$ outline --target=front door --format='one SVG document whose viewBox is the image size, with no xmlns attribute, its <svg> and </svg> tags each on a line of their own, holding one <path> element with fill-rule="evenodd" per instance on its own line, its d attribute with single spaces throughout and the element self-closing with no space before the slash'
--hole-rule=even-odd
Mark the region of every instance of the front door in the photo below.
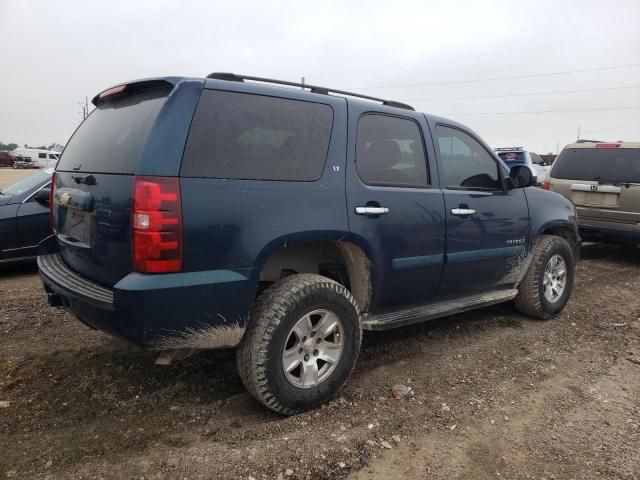
<svg viewBox="0 0 640 480">
<path fill-rule="evenodd" d="M 430 162 L 434 167 L 435 161 L 432 146 L 424 141 L 427 126 L 424 117 L 413 112 L 400 116 L 394 108 L 390 114 L 360 110 L 358 105 L 349 104 L 349 143 L 347 169 L 347 197 L 350 231 L 367 249 L 373 264 L 374 295 L 370 311 L 400 308 L 407 305 L 423 303 L 436 296 L 441 276 L 444 259 L 444 202 L 442 192 L 430 185 Z"/>
<path fill-rule="evenodd" d="M 456 127 L 437 124 L 435 128 L 435 141 L 439 164 L 440 183 L 444 193 L 446 212 L 446 260 L 443 277 L 439 292 L 440 296 L 459 295 L 477 292 L 513 283 L 525 260 L 529 233 L 529 215 L 524 189 L 505 190 L 504 170 L 487 148 L 468 132 Z"/>
<path fill-rule="evenodd" d="M 39 202 L 32 197 L 20 204 L 17 214 L 16 220 L 17 224 L 17 239 L 20 248 L 33 248 L 31 253 L 35 253 L 37 244 L 51 234 L 51 230 L 49 214 L 49 204 Z M 47 184 L 41 188 L 48 188 L 51 184 Z"/>
</svg>

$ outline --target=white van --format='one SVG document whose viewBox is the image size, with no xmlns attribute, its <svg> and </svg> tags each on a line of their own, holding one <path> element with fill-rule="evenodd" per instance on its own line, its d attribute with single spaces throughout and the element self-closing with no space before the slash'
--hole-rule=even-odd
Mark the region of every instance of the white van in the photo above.
<svg viewBox="0 0 640 480">
<path fill-rule="evenodd" d="M 51 168 L 55 167 L 61 153 L 50 150 L 23 148 L 17 148 L 12 152 L 14 156 L 19 156 L 26 160 L 30 161 L 32 167 L 43 168 Z"/>
</svg>

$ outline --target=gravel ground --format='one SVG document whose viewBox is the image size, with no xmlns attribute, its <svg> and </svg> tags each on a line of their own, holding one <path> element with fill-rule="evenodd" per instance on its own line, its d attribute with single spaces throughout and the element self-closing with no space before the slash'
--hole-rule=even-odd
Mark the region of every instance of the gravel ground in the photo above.
<svg viewBox="0 0 640 480">
<path fill-rule="evenodd" d="M 395 331 L 365 334 L 362 352 L 354 373 L 338 400 L 323 408 L 287 419 L 267 411 L 249 397 L 236 374 L 232 351 L 202 353 L 167 367 L 155 366 L 153 353 L 140 351 L 87 328 L 62 311 L 49 309 L 33 266 L 0 270 L 0 478 L 49 479 L 198 479 L 218 478 L 405 479 L 497 478 L 504 479 L 640 479 L 640 253 L 614 246 L 588 245 L 577 270 L 577 286 L 569 305 L 559 317 L 545 323 L 520 316 L 509 303 Z M 393 384 L 409 385 L 413 393 L 400 400 L 392 399 Z"/>
</svg>

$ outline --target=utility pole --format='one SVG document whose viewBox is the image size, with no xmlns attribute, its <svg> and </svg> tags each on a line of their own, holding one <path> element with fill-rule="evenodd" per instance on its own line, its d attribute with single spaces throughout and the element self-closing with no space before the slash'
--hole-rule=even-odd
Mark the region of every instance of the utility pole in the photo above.
<svg viewBox="0 0 640 480">
<path fill-rule="evenodd" d="M 578 126 L 577 140 L 580 140 L 580 126 Z"/>
<path fill-rule="evenodd" d="M 301 78 L 301 84 L 304 85 L 300 88 L 303 90 L 304 90 L 305 81 L 305 77 L 303 75 Z"/>
<path fill-rule="evenodd" d="M 83 121 L 87 118 L 89 109 L 88 104 L 88 98 L 86 95 L 84 101 L 79 101 L 78 103 L 81 107 L 81 109 L 79 113 L 81 116 Z"/>
</svg>

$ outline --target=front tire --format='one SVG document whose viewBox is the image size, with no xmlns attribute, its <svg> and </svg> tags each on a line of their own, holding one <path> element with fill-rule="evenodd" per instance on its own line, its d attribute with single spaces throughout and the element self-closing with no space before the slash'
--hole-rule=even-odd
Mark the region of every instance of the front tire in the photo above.
<svg viewBox="0 0 640 480">
<path fill-rule="evenodd" d="M 275 283 L 260 294 L 252 310 L 248 328 L 236 354 L 239 374 L 247 390 L 259 401 L 269 408 L 281 414 L 290 415 L 316 407 L 332 399 L 348 379 L 358 357 L 362 335 L 359 309 L 351 293 L 343 286 L 328 278 L 313 274 L 295 274 Z"/>
<path fill-rule="evenodd" d="M 541 235 L 534 249 L 532 259 L 528 269 L 518 288 L 518 293 L 514 301 L 516 307 L 521 313 L 538 319 L 547 320 L 559 313 L 566 305 L 573 289 L 575 272 L 575 260 L 573 252 L 568 242 L 563 238 L 552 235 Z"/>
</svg>

